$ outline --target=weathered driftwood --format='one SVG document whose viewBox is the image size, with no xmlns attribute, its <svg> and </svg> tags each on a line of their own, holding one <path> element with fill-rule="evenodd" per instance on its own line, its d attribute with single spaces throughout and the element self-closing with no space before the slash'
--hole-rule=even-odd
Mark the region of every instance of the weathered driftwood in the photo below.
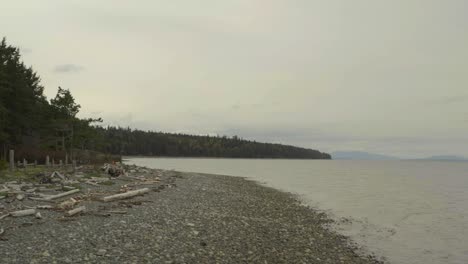
<svg viewBox="0 0 468 264">
<path fill-rule="evenodd" d="M 126 174 L 124 168 L 119 164 L 104 164 L 104 165 L 102 168 L 102 169 L 105 173 L 110 175 L 113 177 L 117 177 Z"/>
<path fill-rule="evenodd" d="M 30 188 L 32 189 L 28 189 L 24 192 L 29 193 L 34 193 L 36 190 L 36 188 Z"/>
<path fill-rule="evenodd" d="M 65 201 L 59 204 L 58 207 L 60 209 L 66 210 L 72 208 L 76 205 L 77 201 L 75 199 L 71 198 L 71 199 Z"/>
<path fill-rule="evenodd" d="M 28 197 L 30 200 L 37 201 L 45 202 L 50 203 L 54 203 L 56 202 L 45 197 Z"/>
<path fill-rule="evenodd" d="M 96 183 L 92 182 L 88 180 L 89 181 L 84 182 L 87 184 L 95 186 L 100 186 Z"/>
<path fill-rule="evenodd" d="M 64 197 L 78 192 L 80 191 L 79 189 L 76 189 L 66 192 L 54 195 L 45 196 L 44 198 L 36 198 L 32 200 L 46 201 L 49 201 Z"/>
<path fill-rule="evenodd" d="M 136 190 L 127 192 L 125 193 L 108 196 L 104 197 L 103 200 L 104 202 L 108 202 L 118 200 L 129 198 L 140 195 L 150 192 L 150 189 L 148 188 L 144 188 L 142 189 Z"/>
<path fill-rule="evenodd" d="M 27 210 L 23 210 L 12 212 L 10 214 L 11 216 L 16 217 L 20 217 L 25 216 L 34 215 L 36 214 L 36 210 L 34 209 L 25 209 Z"/>
<path fill-rule="evenodd" d="M 9 213 L 1 216 L 0 215 L 0 220 L 1 220 L 11 215 Z"/>
<path fill-rule="evenodd" d="M 81 206 L 81 207 L 76 208 L 67 212 L 66 215 L 67 216 L 73 216 L 80 213 L 85 211 L 86 209 L 86 207 L 85 206 Z"/>
<path fill-rule="evenodd" d="M 51 174 L 50 178 L 58 177 L 59 178 L 62 180 L 65 180 L 66 179 L 65 176 L 64 176 L 60 173 L 56 171 L 55 171 Z"/>
<path fill-rule="evenodd" d="M 77 189 L 75 187 L 69 186 L 63 186 L 62 189 L 65 190 L 69 191 L 72 190 Z"/>
</svg>

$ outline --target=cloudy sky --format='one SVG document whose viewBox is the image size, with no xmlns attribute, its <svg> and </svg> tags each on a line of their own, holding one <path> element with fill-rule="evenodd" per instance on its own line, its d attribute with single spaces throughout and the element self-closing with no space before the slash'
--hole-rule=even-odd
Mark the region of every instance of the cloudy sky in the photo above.
<svg viewBox="0 0 468 264">
<path fill-rule="evenodd" d="M 468 0 L 244 0 L 134 0 L 49 0 L 13 1 L 1 0 L 0 34 L 6 36 L 9 42 L 22 48 L 25 63 L 33 66 L 41 74 L 48 98 L 54 95 L 58 86 L 70 89 L 83 108 L 81 116 L 104 117 L 106 123 L 143 129 L 202 134 L 238 135 L 245 138 L 317 148 L 323 151 L 358 150 L 410 157 L 444 154 L 468 155 Z"/>
</svg>

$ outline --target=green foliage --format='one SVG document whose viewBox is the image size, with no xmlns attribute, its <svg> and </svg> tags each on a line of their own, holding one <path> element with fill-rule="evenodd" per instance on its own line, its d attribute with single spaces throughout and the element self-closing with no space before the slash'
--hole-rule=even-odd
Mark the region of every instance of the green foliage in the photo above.
<svg viewBox="0 0 468 264">
<path fill-rule="evenodd" d="M 48 104 L 43 93 L 44 88 L 40 84 L 40 79 L 33 69 L 25 66 L 21 59 L 20 53 L 19 49 L 7 44 L 5 37 L 0 44 L 0 145 L 5 145 L 8 143 L 13 145 L 21 143 L 23 135 L 30 135 L 32 131 L 38 129 L 41 123 L 46 116 L 45 111 Z"/>
<path fill-rule="evenodd" d="M 80 119 L 76 117 L 80 109 L 80 105 L 76 103 L 74 98 L 69 90 L 59 87 L 56 95 L 49 103 L 43 93 L 44 88 L 40 83 L 40 78 L 31 67 L 26 67 L 21 60 L 20 49 L 7 44 L 5 37 L 0 43 L 0 151 L 0 159 L 3 154 L 3 149 L 25 147 L 30 150 L 46 149 L 65 152 L 70 151 L 75 144 L 79 144 L 87 138 L 92 137 L 92 130 L 89 125 L 102 119 Z"/>
<path fill-rule="evenodd" d="M 100 185 L 110 186 L 115 184 L 115 182 L 113 181 L 110 180 L 101 182 L 97 183 Z"/>
<path fill-rule="evenodd" d="M 14 171 L 10 171 L 6 170 L 1 173 L 0 174 L 0 183 L 11 181 L 26 182 L 35 182 L 37 179 L 37 175 L 41 172 L 43 172 L 43 170 L 39 168 L 28 168 L 26 169 L 15 169 Z"/>
<path fill-rule="evenodd" d="M 231 138 L 225 136 L 221 137 L 217 136 L 198 136 L 182 134 L 176 134 L 157 132 L 147 132 L 143 131 L 112 127 L 103 128 L 101 127 L 95 127 L 97 135 L 95 144 L 89 144 L 86 147 L 103 152 L 115 154 L 128 155 L 164 156 L 175 157 L 219 157 L 242 158 L 280 158 L 303 159 L 331 159 L 330 155 L 316 150 L 302 148 L 278 144 L 260 143 L 253 141 L 245 140 L 235 136 Z"/>
<path fill-rule="evenodd" d="M 8 168 L 8 163 L 4 160 L 0 160 L 0 171 L 5 170 Z"/>
<path fill-rule="evenodd" d="M 75 100 L 71 93 L 68 89 L 63 89 L 59 86 L 58 91 L 56 97 L 50 102 L 55 114 L 56 114 L 56 118 L 61 119 L 66 119 L 75 118 L 81 107 L 80 105 L 75 103 Z"/>
</svg>

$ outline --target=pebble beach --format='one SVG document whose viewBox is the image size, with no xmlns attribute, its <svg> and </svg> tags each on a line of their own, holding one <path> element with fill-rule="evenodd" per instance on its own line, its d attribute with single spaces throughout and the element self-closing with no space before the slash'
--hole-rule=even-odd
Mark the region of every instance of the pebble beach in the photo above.
<svg viewBox="0 0 468 264">
<path fill-rule="evenodd" d="M 7 263 L 352 263 L 382 263 L 372 256 L 362 254 L 349 239 L 326 228 L 331 221 L 326 214 L 305 206 L 293 195 L 260 185 L 245 178 L 158 170 L 145 170 L 147 176 L 157 172 L 158 182 L 151 186 L 151 192 L 127 200 L 103 203 L 97 198 L 82 200 L 88 210 L 78 216 L 63 218 L 60 211 L 48 210 L 42 212 L 42 219 L 8 217 L 0 221 L 0 227 L 5 231 L 0 237 L 0 263 Z M 80 192 L 97 194 L 115 192 L 129 181 L 123 178 L 112 179 L 115 183 L 95 186 L 83 186 Z M 5 199 L 0 201 L 7 210 L 10 205 Z"/>
</svg>

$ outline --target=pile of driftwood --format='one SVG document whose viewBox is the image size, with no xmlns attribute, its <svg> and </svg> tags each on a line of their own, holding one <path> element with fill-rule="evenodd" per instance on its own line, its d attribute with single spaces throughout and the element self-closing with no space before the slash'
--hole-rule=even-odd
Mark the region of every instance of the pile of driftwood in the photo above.
<svg viewBox="0 0 468 264">
<path fill-rule="evenodd" d="M 85 172 L 74 171 L 72 175 L 57 171 L 50 173 L 39 173 L 34 177 L 32 182 L 25 182 L 11 181 L 0 184 L 0 221 L 6 218 L 29 217 L 34 217 L 38 219 L 43 219 L 43 215 L 40 210 L 51 210 L 57 212 L 61 212 L 64 214 L 57 220 L 66 220 L 66 218 L 76 216 L 87 212 L 87 205 L 92 202 L 98 202 L 107 203 L 131 198 L 145 194 L 152 190 L 149 188 L 137 188 L 138 185 L 154 184 L 159 182 L 159 177 L 151 177 L 147 178 L 141 175 L 127 175 L 122 165 L 118 164 L 105 164 L 102 170 L 111 177 L 88 177 Z M 81 191 L 82 183 L 100 186 L 105 181 L 115 181 L 115 176 L 124 176 L 129 183 L 122 185 L 120 189 L 116 191 L 106 191 L 105 188 L 99 188 L 97 193 L 85 192 Z M 126 213 L 126 211 L 109 211 L 105 214 L 121 214 Z M 4 229 L 0 229 L 0 236 L 4 233 Z M 5 208 L 8 203 L 9 208 Z"/>
<path fill-rule="evenodd" d="M 103 171 L 113 177 L 117 177 L 122 175 L 126 175 L 125 169 L 123 167 L 120 163 L 116 163 L 110 164 L 106 163 L 102 168 Z"/>
</svg>

